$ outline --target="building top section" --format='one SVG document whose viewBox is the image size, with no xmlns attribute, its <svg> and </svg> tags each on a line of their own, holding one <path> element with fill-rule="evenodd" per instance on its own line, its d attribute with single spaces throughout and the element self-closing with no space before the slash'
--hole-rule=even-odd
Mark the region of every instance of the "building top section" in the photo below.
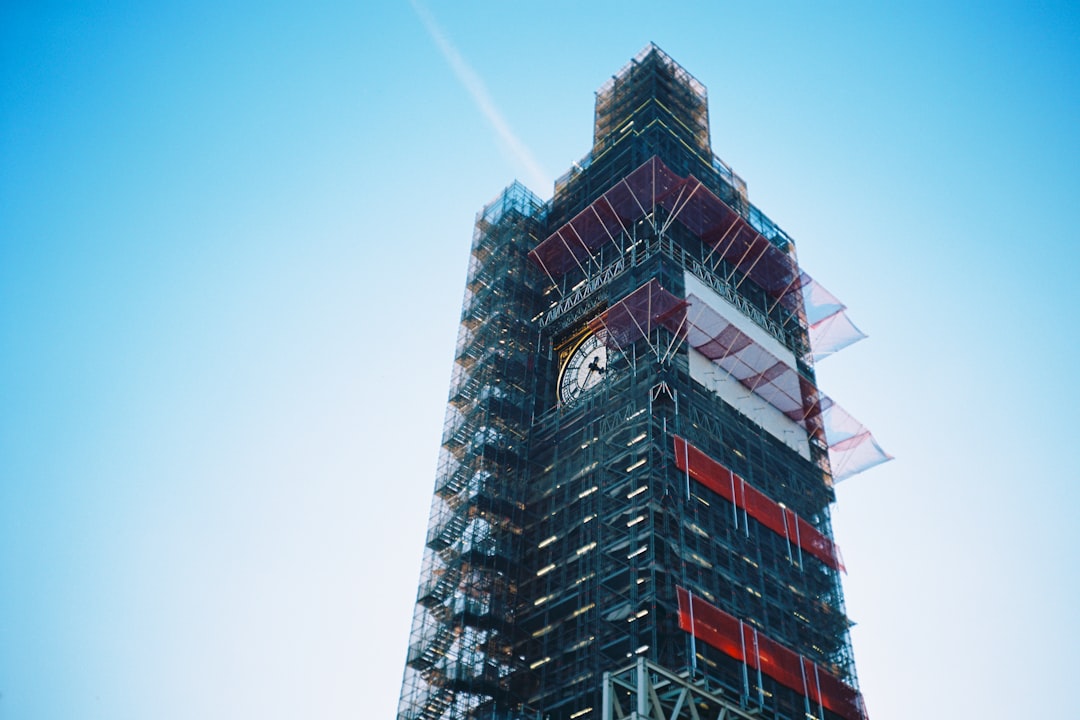
<svg viewBox="0 0 1080 720">
<path fill-rule="evenodd" d="M 476 218 L 477 227 L 483 229 L 499 223 L 504 216 L 514 211 L 524 217 L 533 217 L 539 213 L 544 206 L 543 202 L 526 187 L 519 182 L 515 181 L 481 209 Z"/>
<path fill-rule="evenodd" d="M 655 45 L 650 43 L 597 91 L 596 98 L 593 153 L 598 154 L 617 141 L 621 134 L 636 126 L 637 132 L 654 123 L 663 124 L 704 157 L 711 157 L 706 87 Z"/>
<path fill-rule="evenodd" d="M 555 192 L 550 204 L 552 220 L 558 225 L 579 212 L 628 172 L 652 156 L 660 157 L 678 175 L 696 177 L 758 232 L 781 247 L 792 250 L 795 244 L 787 234 L 749 201 L 746 182 L 712 151 L 706 87 L 660 49 L 651 43 L 597 90 L 594 123 L 594 144 L 590 151 L 555 181 Z"/>
</svg>

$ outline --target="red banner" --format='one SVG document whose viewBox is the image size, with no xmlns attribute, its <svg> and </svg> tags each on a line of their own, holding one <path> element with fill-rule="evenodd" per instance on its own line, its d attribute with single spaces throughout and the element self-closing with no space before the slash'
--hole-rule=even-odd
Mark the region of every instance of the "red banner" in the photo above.
<svg viewBox="0 0 1080 720">
<path fill-rule="evenodd" d="M 753 626 L 745 623 L 694 595 L 682 587 L 677 587 L 680 628 L 727 655 L 753 668 L 848 720 L 867 720 L 861 694 L 819 665 L 772 639 Z"/>
<path fill-rule="evenodd" d="M 835 543 L 790 509 L 776 502 L 681 437 L 674 436 L 675 459 L 677 467 L 690 475 L 695 480 L 734 504 L 763 525 L 809 553 L 834 569 L 844 570 Z"/>
</svg>

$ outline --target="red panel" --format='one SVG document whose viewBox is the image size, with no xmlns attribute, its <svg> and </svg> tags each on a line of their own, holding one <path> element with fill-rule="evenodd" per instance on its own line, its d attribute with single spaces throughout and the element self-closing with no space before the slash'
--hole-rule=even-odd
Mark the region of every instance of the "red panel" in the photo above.
<svg viewBox="0 0 1080 720">
<path fill-rule="evenodd" d="M 745 510 L 749 516 L 834 569 L 844 570 L 834 543 L 809 523 L 790 509 L 780 505 L 727 468 L 678 436 L 674 436 L 675 465 L 706 487 Z"/>
<path fill-rule="evenodd" d="M 815 663 L 767 636 L 753 627 L 728 614 L 678 586 L 679 624 L 681 628 L 727 655 L 746 664 L 848 720 L 866 720 L 866 714 L 860 693 Z"/>
<path fill-rule="evenodd" d="M 666 166 L 656 155 L 609 188 L 604 194 L 530 252 L 530 257 L 555 279 L 577 265 L 587 266 L 590 255 L 638 219 L 652 212 L 657 203 L 666 208 L 676 220 L 713 246 L 715 256 L 725 259 L 794 311 L 801 310 L 802 297 L 796 281 L 799 275 L 795 259 L 763 237 L 742 217 L 691 175 L 683 178 Z"/>
<path fill-rule="evenodd" d="M 655 155 L 610 188 L 599 198 L 529 252 L 531 258 L 553 277 L 560 277 L 576 265 L 588 266 L 591 257 L 601 246 L 619 236 L 637 219 L 651 212 L 655 204 L 662 203 L 671 193 L 676 193 L 690 182 L 673 173 Z"/>
</svg>

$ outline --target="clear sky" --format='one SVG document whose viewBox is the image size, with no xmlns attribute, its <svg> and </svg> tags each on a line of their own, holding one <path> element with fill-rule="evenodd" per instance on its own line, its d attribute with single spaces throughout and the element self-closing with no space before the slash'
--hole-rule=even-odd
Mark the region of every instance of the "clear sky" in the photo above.
<svg viewBox="0 0 1080 720">
<path fill-rule="evenodd" d="M 547 199 L 554 179 L 590 149 L 594 91 L 651 40 L 708 86 L 714 149 L 748 182 L 751 199 L 796 239 L 803 266 L 842 300 L 869 338 L 818 365 L 823 389 L 870 427 L 897 460 L 840 484 L 833 525 L 848 567 L 845 585 L 860 682 L 873 720 L 1075 716 L 1080 580 L 1076 414 L 1080 404 L 1076 209 L 1080 191 L 1080 8 L 1069 2 L 874 3 L 410 2 L 7 2 L 0 6 L 0 720 L 156 720 L 392 717 L 396 706 L 438 448 L 474 214 L 516 177 Z"/>
</svg>

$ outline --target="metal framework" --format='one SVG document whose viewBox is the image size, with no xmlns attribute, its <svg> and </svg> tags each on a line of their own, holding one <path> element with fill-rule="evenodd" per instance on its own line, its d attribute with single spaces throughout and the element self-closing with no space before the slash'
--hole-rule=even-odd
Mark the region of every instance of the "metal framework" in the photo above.
<svg viewBox="0 0 1080 720">
<path fill-rule="evenodd" d="M 748 201 L 745 183 L 711 152 L 705 88 L 652 44 L 598 91 L 593 150 L 560 179 L 547 204 L 516 183 L 478 214 L 425 553 L 398 713 L 399 720 L 527 719 L 562 720 L 812 718 L 819 720 L 864 720 L 839 577 L 844 568 L 829 525 L 834 481 L 889 458 L 866 430 L 817 388 L 814 361 L 861 336 L 838 301 L 799 267 L 791 238 Z M 596 349 L 589 367 L 603 378 L 579 392 L 560 394 L 561 373 L 587 338 Z"/>
<path fill-rule="evenodd" d="M 635 663 L 618 671 L 604 673 L 601 720 L 759 720 L 760 713 L 745 710 L 736 700 L 725 697 L 722 690 L 711 691 L 705 678 L 695 679 L 684 674 L 677 675 L 640 657 Z"/>
</svg>

